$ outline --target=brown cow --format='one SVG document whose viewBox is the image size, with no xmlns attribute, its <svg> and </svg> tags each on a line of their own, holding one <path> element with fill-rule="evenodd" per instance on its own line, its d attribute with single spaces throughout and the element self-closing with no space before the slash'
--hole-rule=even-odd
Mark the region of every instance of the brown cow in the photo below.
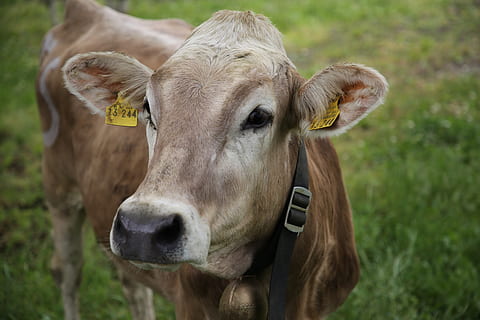
<svg viewBox="0 0 480 320">
<path fill-rule="evenodd" d="M 56 0 L 44 0 L 45 4 L 48 6 L 50 18 L 52 25 L 56 25 L 58 23 L 57 12 L 57 7 L 58 1 Z M 106 0 L 106 5 L 120 12 L 126 13 L 128 9 L 128 0 Z"/>
<path fill-rule="evenodd" d="M 219 301 L 228 285 L 240 280 L 254 262 L 256 255 L 269 241 L 281 215 L 292 182 L 300 139 L 306 140 L 312 199 L 304 232 L 299 236 L 294 250 L 288 284 L 286 319 L 319 319 L 338 308 L 356 284 L 359 270 L 349 204 L 343 184 L 337 156 L 327 136 L 343 133 L 383 102 L 387 87 L 385 79 L 373 69 L 353 64 L 334 65 L 321 71 L 306 81 L 298 73 L 286 54 L 279 33 L 265 17 L 248 12 L 220 11 L 200 26 L 183 42 L 192 29 L 179 20 L 150 21 L 133 18 L 99 6 L 89 0 L 73 1 L 67 3 L 65 23 L 47 33 L 37 86 L 39 107 L 44 131 L 44 184 L 54 227 L 55 253 L 52 264 L 63 295 L 66 319 L 78 319 L 77 292 L 81 269 L 81 227 L 85 213 L 99 241 L 106 249 L 119 271 L 134 319 L 154 319 L 150 287 L 175 304 L 177 319 L 220 319 Z M 128 112 L 138 113 L 139 125 L 134 128 L 105 125 L 105 114 L 110 121 L 114 111 L 105 107 L 120 103 L 130 105 Z M 338 98 L 340 114 L 332 126 L 317 130 L 309 130 L 313 119 L 323 117 L 329 104 Z M 267 291 L 271 267 L 266 267 L 249 276 L 249 288 L 258 292 Z M 60 69 L 63 65 L 65 85 L 73 95 L 64 88 Z"/>
</svg>

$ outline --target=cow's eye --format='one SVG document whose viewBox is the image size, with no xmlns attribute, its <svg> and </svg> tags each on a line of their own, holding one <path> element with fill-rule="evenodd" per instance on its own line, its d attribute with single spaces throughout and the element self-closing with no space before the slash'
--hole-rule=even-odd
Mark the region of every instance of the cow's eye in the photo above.
<svg viewBox="0 0 480 320">
<path fill-rule="evenodd" d="M 146 120 L 148 125 L 155 130 L 157 129 L 152 119 L 151 112 L 150 113 L 150 108 L 149 104 L 148 99 L 145 98 L 143 106 L 143 108 L 147 113 Z"/>
<path fill-rule="evenodd" d="M 144 101 L 143 108 L 149 115 L 150 113 L 150 108 L 149 103 L 147 98 L 145 97 Z"/>
<path fill-rule="evenodd" d="M 265 110 L 260 107 L 257 107 L 252 111 L 242 125 L 242 130 L 255 129 L 263 128 L 271 123 L 273 119 L 273 115 L 269 112 Z"/>
</svg>

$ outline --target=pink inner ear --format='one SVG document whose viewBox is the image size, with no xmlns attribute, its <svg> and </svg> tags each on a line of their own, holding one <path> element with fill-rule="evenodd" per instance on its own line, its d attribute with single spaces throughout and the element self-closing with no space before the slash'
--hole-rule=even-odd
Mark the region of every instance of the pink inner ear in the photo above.
<svg viewBox="0 0 480 320">
<path fill-rule="evenodd" d="M 366 113 L 367 113 L 370 107 L 377 99 L 373 94 L 371 89 L 365 83 L 358 81 L 347 85 L 342 88 L 343 94 L 339 101 L 340 114 L 336 122 L 328 129 L 332 130 L 348 126 L 357 119 L 362 117 Z"/>
<path fill-rule="evenodd" d="M 364 89 L 367 87 L 364 83 L 359 81 L 352 84 L 350 84 L 342 88 L 342 90 L 344 93 L 341 98 L 338 104 L 342 104 L 351 102 L 358 98 L 363 99 L 368 98 L 365 96 L 358 96 L 358 90 Z"/>
<path fill-rule="evenodd" d="M 90 65 L 87 67 L 82 69 L 84 76 L 77 78 L 77 84 L 81 89 L 80 90 L 83 94 L 88 95 L 98 95 L 99 93 L 98 88 L 103 88 L 107 90 L 102 91 L 102 98 L 110 104 L 116 102 L 118 91 L 119 93 L 122 87 L 121 82 L 111 82 L 108 71 L 100 67 Z M 108 91 L 111 94 L 107 94 Z"/>
<path fill-rule="evenodd" d="M 107 76 L 108 74 L 108 72 L 106 70 L 99 67 L 97 67 L 89 66 L 88 68 L 84 68 L 83 71 L 84 72 L 94 76 Z"/>
</svg>

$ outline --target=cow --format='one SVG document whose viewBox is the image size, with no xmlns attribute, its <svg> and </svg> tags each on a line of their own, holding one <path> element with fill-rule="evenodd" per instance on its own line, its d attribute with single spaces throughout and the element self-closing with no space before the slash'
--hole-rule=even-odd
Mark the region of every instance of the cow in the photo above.
<svg viewBox="0 0 480 320">
<path fill-rule="evenodd" d="M 45 3 L 48 8 L 50 17 L 50 22 L 51 20 L 52 25 L 56 25 L 58 23 L 57 12 L 57 5 L 58 1 L 56 0 L 44 0 Z M 118 11 L 125 13 L 128 11 L 128 0 L 106 0 L 106 5 Z"/>
<path fill-rule="evenodd" d="M 51 213 L 55 248 L 52 260 L 52 272 L 61 289 L 66 319 L 79 319 L 77 292 L 82 266 L 81 231 L 85 217 L 93 227 L 97 240 L 115 265 L 134 319 L 154 319 L 152 289 L 174 304 L 177 319 L 263 319 L 267 316 L 262 306 L 268 294 L 273 261 L 258 263 L 271 243 L 289 197 L 301 152 L 306 155 L 304 167 L 308 168 L 311 199 L 303 232 L 297 233 L 286 284 L 285 319 L 322 319 L 341 305 L 358 281 L 359 269 L 350 206 L 344 186 L 338 158 L 329 137 L 345 132 L 383 102 L 388 88 L 385 78 L 374 69 L 359 64 L 336 64 L 323 69 L 307 80 L 299 74 L 285 52 L 280 33 L 266 17 L 251 12 L 219 11 L 195 29 L 181 20 L 143 20 L 119 13 L 88 0 L 67 1 L 65 22 L 52 29 L 45 37 L 37 86 L 37 97 L 44 136 L 43 180 L 48 207 Z M 326 126 L 317 128 L 315 124 L 333 112 L 334 116 Z M 127 114 L 128 124 L 119 122 L 121 111 Z"/>
</svg>

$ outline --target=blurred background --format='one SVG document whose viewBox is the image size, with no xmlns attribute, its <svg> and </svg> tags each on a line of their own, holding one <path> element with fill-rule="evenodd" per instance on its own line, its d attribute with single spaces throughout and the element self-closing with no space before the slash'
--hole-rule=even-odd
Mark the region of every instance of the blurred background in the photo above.
<svg viewBox="0 0 480 320">
<path fill-rule="evenodd" d="M 349 132 L 333 140 L 339 154 L 353 209 L 357 244 L 362 270 L 360 282 L 342 307 L 329 319 L 480 319 L 480 0 L 295 0 L 270 1 L 258 0 L 128 0 L 128 14 L 155 19 L 177 17 L 197 26 L 219 9 L 251 10 L 268 16 L 283 34 L 287 51 L 303 76 L 307 77 L 330 64 L 341 62 L 361 63 L 375 68 L 385 75 L 391 85 L 385 104 Z M 62 319 L 60 295 L 49 273 L 49 260 L 53 250 L 50 232 L 50 220 L 44 201 L 41 178 L 42 141 L 34 90 L 42 37 L 51 26 L 51 16 L 44 0 L 0 0 L 0 319 Z M 86 227 L 84 272 L 80 298 L 83 319 L 129 319 L 129 312 L 114 271 L 96 244 L 90 228 Z M 175 319 L 172 307 L 157 296 L 156 305 L 158 319 Z M 56 8 L 58 22 L 62 20 L 63 2 L 59 1 Z"/>
</svg>

